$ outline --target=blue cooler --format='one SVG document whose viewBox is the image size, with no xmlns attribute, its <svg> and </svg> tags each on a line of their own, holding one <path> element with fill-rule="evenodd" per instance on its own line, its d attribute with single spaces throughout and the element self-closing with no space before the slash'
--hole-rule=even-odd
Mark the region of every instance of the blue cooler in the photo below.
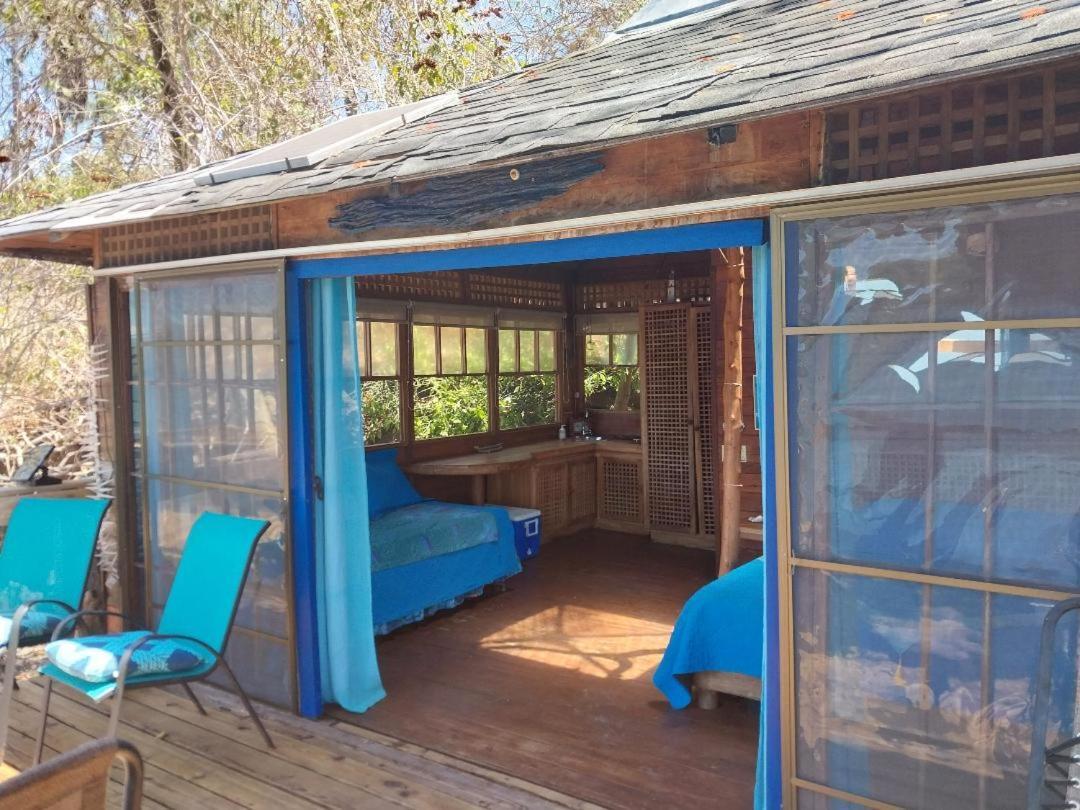
<svg viewBox="0 0 1080 810">
<path fill-rule="evenodd" d="M 520 507 L 502 507 L 507 511 L 514 528 L 514 537 L 517 554 L 522 561 L 536 556 L 540 548 L 541 525 L 541 512 L 535 509 Z"/>
</svg>

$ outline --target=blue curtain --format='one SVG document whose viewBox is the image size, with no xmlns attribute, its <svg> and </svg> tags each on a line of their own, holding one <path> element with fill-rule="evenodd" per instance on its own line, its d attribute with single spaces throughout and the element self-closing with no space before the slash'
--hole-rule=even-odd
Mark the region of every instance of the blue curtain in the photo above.
<svg viewBox="0 0 1080 810">
<path fill-rule="evenodd" d="M 774 397 L 773 383 L 772 298 L 770 246 L 766 244 L 752 249 L 752 282 L 754 315 L 756 371 L 754 398 L 759 421 L 763 508 L 763 547 L 765 563 L 765 625 L 762 668 L 763 684 L 760 714 L 760 729 L 755 792 L 755 810 L 774 810 L 781 806 L 781 775 L 779 719 L 779 617 L 776 545 L 777 539 L 773 411 Z"/>
<path fill-rule="evenodd" d="M 315 502 L 317 587 L 320 664 L 323 698 L 353 712 L 363 712 L 385 697 L 376 660 L 372 614 L 371 563 L 366 473 L 356 321 L 355 289 L 348 278 L 314 280 L 310 291 L 313 359 L 315 473 L 322 482 L 323 497 Z"/>
</svg>

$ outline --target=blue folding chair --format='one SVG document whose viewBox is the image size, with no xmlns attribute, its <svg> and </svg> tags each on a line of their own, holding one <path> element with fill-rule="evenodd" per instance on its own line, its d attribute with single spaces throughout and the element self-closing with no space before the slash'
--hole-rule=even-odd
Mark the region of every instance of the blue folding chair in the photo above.
<svg viewBox="0 0 1080 810">
<path fill-rule="evenodd" d="M 3 677 L 4 690 L 0 698 L 0 764 L 4 760 L 12 694 L 16 687 L 17 653 L 20 648 L 44 644 L 65 616 L 75 613 L 80 608 L 89 577 L 96 543 L 109 501 L 96 499 L 23 498 L 13 509 L 0 553 L 0 649 L 6 650 Z"/>
<path fill-rule="evenodd" d="M 45 647 L 48 662 L 39 671 L 45 677 L 34 763 L 41 760 L 53 682 L 60 682 L 97 702 L 114 698 L 107 736 L 116 737 L 124 691 L 147 686 L 181 684 L 201 715 L 207 713 L 188 684 L 208 677 L 220 666 L 224 669 L 268 748 L 275 747 L 250 701 L 223 656 L 257 543 L 270 524 L 265 521 L 203 512 L 191 528 L 156 632 L 140 630 L 114 634 L 65 638 L 64 634 L 85 618 L 96 616 L 126 616 L 110 611 L 82 611 L 66 617 L 54 629 L 52 642 Z"/>
</svg>

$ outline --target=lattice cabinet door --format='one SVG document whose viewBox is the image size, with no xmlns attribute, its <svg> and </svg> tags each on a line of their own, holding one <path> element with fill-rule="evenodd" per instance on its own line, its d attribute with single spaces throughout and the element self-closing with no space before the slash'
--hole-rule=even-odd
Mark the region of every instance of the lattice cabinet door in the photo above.
<svg viewBox="0 0 1080 810">
<path fill-rule="evenodd" d="M 570 505 L 568 496 L 569 486 L 568 468 L 565 462 L 538 465 L 533 469 L 534 478 L 533 482 L 535 507 L 541 511 L 542 521 L 542 531 L 545 537 L 553 537 L 562 531 L 570 522 Z"/>
<path fill-rule="evenodd" d="M 644 525 L 643 491 L 642 480 L 642 464 L 640 460 L 601 456 L 598 460 L 598 525 L 614 528 L 628 527 L 639 528 Z"/>
<path fill-rule="evenodd" d="M 665 304 L 643 307 L 641 313 L 643 346 L 640 352 L 647 489 L 647 512 L 651 531 L 694 533 L 696 528 L 696 493 L 693 458 L 694 454 L 690 383 L 689 335 L 691 319 L 690 304 Z"/>
<path fill-rule="evenodd" d="M 570 514 L 569 519 L 572 524 L 579 525 L 590 525 L 594 523 L 596 518 L 596 461 L 590 458 L 585 460 L 575 461 L 568 465 Z"/>
<path fill-rule="evenodd" d="M 714 400 L 715 382 L 714 363 L 714 346 L 711 309 L 707 307 L 693 307 L 691 311 L 690 358 L 692 362 L 691 375 L 691 402 L 695 447 L 695 461 L 698 531 L 703 534 L 715 535 L 717 531 L 717 511 L 716 488 L 717 481 Z"/>
</svg>

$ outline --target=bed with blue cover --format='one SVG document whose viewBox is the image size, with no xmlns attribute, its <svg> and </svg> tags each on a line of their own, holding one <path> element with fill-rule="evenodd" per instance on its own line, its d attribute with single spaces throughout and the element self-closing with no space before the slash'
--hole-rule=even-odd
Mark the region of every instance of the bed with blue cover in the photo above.
<svg viewBox="0 0 1080 810">
<path fill-rule="evenodd" d="M 692 694 L 690 687 L 694 675 L 707 672 L 731 673 L 760 679 L 763 653 L 764 591 L 764 560 L 758 558 L 703 586 L 689 599 L 680 614 L 662 660 L 653 677 L 653 683 L 676 709 L 684 708 L 691 702 Z"/>
<path fill-rule="evenodd" d="M 423 499 L 398 466 L 394 448 L 367 453 L 368 500 L 372 557 L 373 619 L 376 635 L 383 635 L 409 623 L 419 621 L 440 610 L 456 607 L 468 598 L 479 595 L 485 587 L 522 571 L 515 547 L 513 527 L 505 508 L 467 505 Z"/>
</svg>

